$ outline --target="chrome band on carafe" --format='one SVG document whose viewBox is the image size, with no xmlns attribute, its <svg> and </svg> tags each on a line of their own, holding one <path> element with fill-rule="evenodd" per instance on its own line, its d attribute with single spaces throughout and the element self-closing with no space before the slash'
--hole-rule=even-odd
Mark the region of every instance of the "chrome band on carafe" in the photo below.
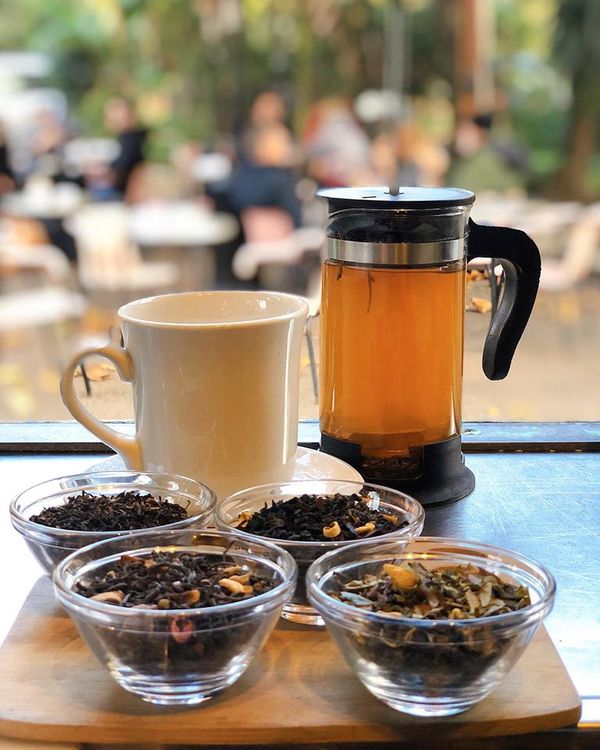
<svg viewBox="0 0 600 750">
<path fill-rule="evenodd" d="M 441 264 L 462 259 L 465 253 L 464 238 L 424 243 L 384 243 L 362 242 L 329 238 L 327 242 L 327 258 L 335 260 L 339 260 L 347 263 L 360 265 L 401 266 L 415 266 Z"/>
</svg>

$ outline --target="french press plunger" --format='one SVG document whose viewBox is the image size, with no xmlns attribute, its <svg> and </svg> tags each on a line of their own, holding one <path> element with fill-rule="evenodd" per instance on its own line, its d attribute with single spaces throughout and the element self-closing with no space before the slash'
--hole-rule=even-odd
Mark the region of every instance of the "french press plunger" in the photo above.
<svg viewBox="0 0 600 750">
<path fill-rule="evenodd" d="M 504 268 L 505 280 L 502 296 L 488 332 L 483 351 L 483 370 L 489 379 L 503 379 L 507 374 L 517 345 L 531 313 L 539 284 L 540 256 L 537 246 L 525 233 L 515 229 L 476 225 L 468 216 L 476 195 L 469 191 L 451 188 L 436 189 L 409 187 L 393 195 L 387 188 L 338 188 L 319 192 L 329 203 L 327 254 L 322 273 L 320 449 L 355 466 L 366 480 L 413 493 L 423 504 L 447 502 L 467 496 L 474 488 L 475 477 L 465 465 L 461 447 L 461 405 L 466 263 L 474 257 L 491 257 Z"/>
</svg>

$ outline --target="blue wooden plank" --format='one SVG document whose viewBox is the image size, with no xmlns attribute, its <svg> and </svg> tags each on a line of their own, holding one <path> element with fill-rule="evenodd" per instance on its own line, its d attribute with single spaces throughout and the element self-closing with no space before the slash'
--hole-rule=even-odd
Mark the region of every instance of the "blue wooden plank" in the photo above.
<svg viewBox="0 0 600 750">
<path fill-rule="evenodd" d="M 600 422 L 550 422 L 528 423 L 506 422 L 468 422 L 463 424 L 463 444 L 465 452 L 497 451 L 501 449 L 514 451 L 521 450 L 581 450 L 588 452 L 600 450 Z M 63 451 L 86 452 L 112 452 L 83 426 L 73 421 L 57 422 L 40 422 L 0 423 L 0 452 L 49 452 Z M 320 434 L 317 420 L 299 421 L 298 443 L 315 448 L 319 444 Z M 132 421 L 109 421 L 108 425 L 127 434 L 133 434 L 134 428 Z"/>
</svg>

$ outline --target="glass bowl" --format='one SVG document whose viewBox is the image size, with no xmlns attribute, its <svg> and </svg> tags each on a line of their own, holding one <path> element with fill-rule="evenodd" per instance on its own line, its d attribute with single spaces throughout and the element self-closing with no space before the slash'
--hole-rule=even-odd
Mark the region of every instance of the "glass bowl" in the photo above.
<svg viewBox="0 0 600 750">
<path fill-rule="evenodd" d="M 313 480 L 291 481 L 261 485 L 237 492 L 217 503 L 215 514 L 216 527 L 238 534 L 244 538 L 262 540 L 266 538 L 245 532 L 235 526 L 241 512 L 258 512 L 267 502 L 285 500 L 305 494 L 327 495 L 342 494 L 348 495 L 373 493 L 379 500 L 378 507 L 391 513 L 402 515 L 408 524 L 401 528 L 375 538 L 380 539 L 392 537 L 408 538 L 418 536 L 423 528 L 425 514 L 421 505 L 413 498 L 401 492 L 380 486 L 353 481 L 333 480 Z M 298 583 L 292 599 L 284 607 L 281 617 L 295 622 L 311 625 L 324 626 L 324 620 L 310 604 L 306 596 L 305 575 L 308 568 L 317 558 L 329 551 L 360 543 L 356 540 L 304 542 L 275 539 L 267 538 L 290 552 L 298 565 Z"/>
<path fill-rule="evenodd" d="M 294 590 L 297 572 L 294 560 L 288 553 L 271 543 L 260 543 L 217 531 L 182 530 L 146 531 L 93 544 L 70 555 L 57 566 L 53 577 L 55 596 L 73 619 L 81 635 L 98 659 L 122 687 L 149 702 L 163 705 L 198 704 L 233 684 L 245 671 L 278 621 L 282 606 Z M 73 591 L 75 584 L 91 575 L 104 573 L 125 553 L 145 558 L 158 548 L 167 551 L 198 552 L 222 559 L 225 554 L 233 563 L 243 566 L 275 583 L 274 588 L 252 598 L 201 609 L 142 609 L 121 607 L 93 600 Z"/>
<path fill-rule="evenodd" d="M 308 599 L 322 615 L 328 630 L 345 658 L 360 680 L 373 695 L 394 709 L 416 716 L 447 716 L 465 711 L 493 691 L 516 662 L 542 622 L 552 609 L 555 593 L 555 580 L 546 569 L 523 555 L 493 546 L 444 538 L 422 537 L 408 542 L 389 540 L 368 541 L 324 555 L 310 567 L 306 579 Z M 329 595 L 340 581 L 358 579 L 369 573 L 379 573 L 384 563 L 408 561 L 419 561 L 428 569 L 465 564 L 472 564 L 497 575 L 504 581 L 527 586 L 532 604 L 514 612 L 470 619 L 442 620 L 417 619 L 390 614 L 367 611 L 343 602 Z"/>
<path fill-rule="evenodd" d="M 153 473 L 130 471 L 110 471 L 67 476 L 49 480 L 31 487 L 17 496 L 10 504 L 11 523 L 23 537 L 34 556 L 46 572 L 51 575 L 57 564 L 75 550 L 102 540 L 139 532 L 140 530 L 125 531 L 76 531 L 52 527 L 30 521 L 31 516 L 37 515 L 46 507 L 64 504 L 70 496 L 84 491 L 97 494 L 113 495 L 125 491 L 139 491 L 162 497 L 187 508 L 190 515 L 181 521 L 156 527 L 163 529 L 192 527 L 201 528 L 211 524 L 216 497 L 208 487 L 189 478 L 165 473 Z"/>
</svg>

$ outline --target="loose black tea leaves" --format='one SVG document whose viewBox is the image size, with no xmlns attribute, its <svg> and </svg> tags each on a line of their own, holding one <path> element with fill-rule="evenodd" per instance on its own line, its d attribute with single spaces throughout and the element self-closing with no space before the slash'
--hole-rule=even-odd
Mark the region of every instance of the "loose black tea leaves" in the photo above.
<svg viewBox="0 0 600 750">
<path fill-rule="evenodd" d="M 275 500 L 254 513 L 241 513 L 237 520 L 237 528 L 252 534 L 273 539 L 296 541 L 342 541 L 364 539 L 392 532 L 409 524 L 400 511 L 381 511 L 371 507 L 374 499 L 370 496 L 336 494 L 332 495 L 305 495 L 279 501 Z"/>
<path fill-rule="evenodd" d="M 361 608 L 419 619 L 471 619 L 510 612 L 523 608 L 531 603 L 527 588 L 504 582 L 497 576 L 474 565 L 445 567 L 429 570 L 418 562 L 403 562 L 402 564 L 388 563 L 384 565 L 379 575 L 367 574 L 361 579 L 341 583 L 338 591 L 331 592 L 333 596 Z"/>
<path fill-rule="evenodd" d="M 154 551 L 147 556 L 123 555 L 118 562 L 100 575 L 90 577 L 78 582 L 75 589 L 77 593 L 94 600 L 123 607 L 161 610 L 206 608 L 251 598 L 273 588 L 276 583 L 219 556 L 211 556 L 198 553 Z"/>
<path fill-rule="evenodd" d="M 252 643 L 261 642 L 279 617 L 279 607 L 261 605 L 257 595 L 273 589 L 282 582 L 282 577 L 259 560 L 237 561 L 220 553 L 206 554 L 196 551 L 159 549 L 137 554 L 133 551 L 117 560 L 103 563 L 101 569 L 81 577 L 74 587 L 75 592 L 94 601 L 111 605 L 111 616 L 128 609 L 127 621 L 115 627 L 98 626 L 96 632 L 105 649 L 131 672 L 158 684 L 166 678 L 173 684 L 186 686 L 194 674 L 210 677 L 216 674 L 236 674 Z M 241 606 L 219 607 L 237 603 Z"/>
<path fill-rule="evenodd" d="M 130 530 L 156 527 L 177 522 L 188 517 L 187 508 L 174 502 L 139 491 L 126 491 L 113 495 L 95 494 L 83 491 L 78 495 L 69 497 L 66 503 L 45 508 L 38 514 L 30 517 L 30 521 L 52 527 L 71 530 L 96 532 Z"/>
</svg>

